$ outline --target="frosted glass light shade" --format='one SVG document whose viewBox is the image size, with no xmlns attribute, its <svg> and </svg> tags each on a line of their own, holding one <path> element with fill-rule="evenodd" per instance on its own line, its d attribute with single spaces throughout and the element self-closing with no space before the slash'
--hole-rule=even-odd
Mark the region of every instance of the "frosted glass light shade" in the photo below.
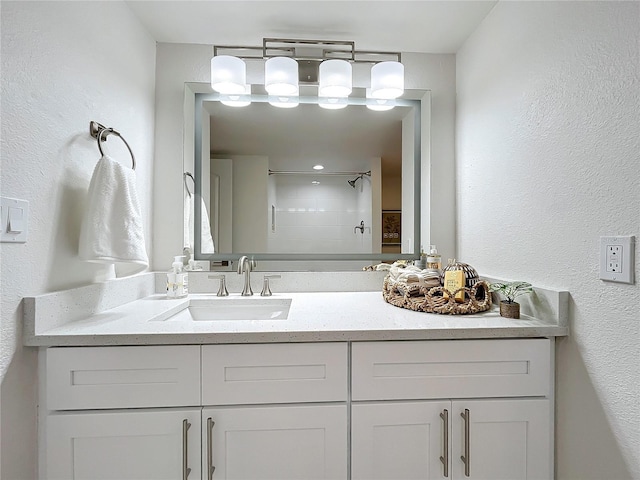
<svg viewBox="0 0 640 480">
<path fill-rule="evenodd" d="M 319 67 L 319 86 L 318 91 L 320 96 L 333 98 L 348 97 L 352 90 L 352 68 L 350 63 L 346 60 L 334 59 L 322 61 Z"/>
<path fill-rule="evenodd" d="M 245 85 L 245 91 L 241 94 L 237 95 L 233 94 L 220 94 L 220 102 L 224 105 L 234 107 L 243 107 L 247 106 L 251 104 L 251 85 Z"/>
<path fill-rule="evenodd" d="M 404 92 L 404 68 L 403 63 L 391 61 L 376 63 L 371 69 L 371 94 L 373 98 L 384 99 L 393 99 L 401 96 Z"/>
<path fill-rule="evenodd" d="M 347 97 L 330 97 L 318 96 L 318 105 L 322 108 L 331 110 L 335 110 L 344 108 L 348 105 L 348 101 Z"/>
<path fill-rule="evenodd" d="M 246 78 L 246 67 L 245 62 L 241 59 L 236 57 L 224 55 L 214 56 L 211 60 L 211 85 L 214 90 L 222 94 L 241 94 L 245 92 Z"/>
<path fill-rule="evenodd" d="M 299 105 L 299 101 L 298 90 L 296 90 L 294 95 L 268 95 L 268 103 L 273 106 L 280 108 L 294 108 Z"/>
<path fill-rule="evenodd" d="M 294 95 L 298 90 L 298 62 L 292 58 L 286 57 L 275 57 L 268 59 L 265 63 L 265 88 L 269 95 Z"/>
<path fill-rule="evenodd" d="M 379 99 L 371 97 L 371 89 L 367 88 L 366 91 L 366 107 L 371 110 L 376 111 L 385 111 L 393 109 L 395 105 L 395 99 Z"/>
</svg>

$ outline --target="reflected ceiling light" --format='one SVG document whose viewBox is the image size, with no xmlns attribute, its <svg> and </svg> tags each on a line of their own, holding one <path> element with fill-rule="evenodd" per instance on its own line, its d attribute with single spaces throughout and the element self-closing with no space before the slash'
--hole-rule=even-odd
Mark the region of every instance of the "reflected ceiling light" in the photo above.
<svg viewBox="0 0 640 480">
<path fill-rule="evenodd" d="M 371 93 L 372 97 L 380 99 L 396 99 L 404 93 L 404 67 L 402 63 L 393 61 L 385 61 L 373 65 L 371 69 Z"/>
<path fill-rule="evenodd" d="M 318 185 L 321 183 L 318 181 L 312 181 L 311 183 L 314 185 Z"/>
<path fill-rule="evenodd" d="M 243 107 L 247 106 L 251 104 L 251 85 L 245 85 L 245 91 L 241 95 L 220 94 L 220 102 L 224 105 L 232 107 Z"/>
<path fill-rule="evenodd" d="M 315 170 L 323 170 L 324 168 L 324 166 L 320 164 L 316 164 L 318 165 L 314 165 L 313 168 Z"/>
<path fill-rule="evenodd" d="M 393 109 L 395 105 L 395 99 L 383 99 L 375 98 L 371 96 L 371 89 L 367 87 L 366 92 L 366 107 L 371 110 L 376 111 L 387 111 Z"/>
<path fill-rule="evenodd" d="M 323 61 L 319 67 L 319 84 L 318 91 L 320 96 L 337 98 L 348 97 L 352 90 L 352 68 L 350 63 L 345 60 L 334 59 Z"/>
<path fill-rule="evenodd" d="M 298 64 L 295 59 L 288 57 L 275 57 L 268 59 L 265 63 L 265 89 L 271 95 L 297 95 L 298 89 Z"/>
<path fill-rule="evenodd" d="M 214 90 L 222 94 L 243 94 L 245 90 L 246 80 L 246 67 L 245 62 L 241 59 L 233 56 L 225 55 L 214 56 L 211 60 L 211 85 Z"/>
</svg>

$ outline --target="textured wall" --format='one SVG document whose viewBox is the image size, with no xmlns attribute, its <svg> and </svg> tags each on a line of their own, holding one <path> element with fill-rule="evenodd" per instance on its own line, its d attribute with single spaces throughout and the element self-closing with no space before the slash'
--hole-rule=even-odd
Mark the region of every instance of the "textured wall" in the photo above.
<svg viewBox="0 0 640 480">
<path fill-rule="evenodd" d="M 88 184 L 99 155 L 95 141 L 88 134 L 89 120 L 95 120 L 121 131 L 134 150 L 137 160 L 137 183 L 147 241 L 147 251 L 151 252 L 151 228 L 154 116 L 155 44 L 123 2 L 21 2 L 1 1 L 2 23 L 1 194 L 30 201 L 29 238 L 27 244 L 0 244 L 2 307 L 0 329 L 0 346 L 2 479 L 35 479 L 36 437 L 36 350 L 21 347 L 22 309 L 20 304 L 22 297 L 87 284 L 112 275 L 111 269 L 79 261 L 77 257 L 79 227 Z M 114 158 L 130 162 L 126 148 L 115 138 L 103 145 Z"/>
<path fill-rule="evenodd" d="M 480 272 L 570 290 L 570 338 L 560 341 L 557 350 L 557 473 L 559 479 L 607 479 L 640 478 L 640 357 L 639 286 L 603 282 L 598 279 L 599 236 L 615 234 L 635 235 L 640 241 L 640 118 L 640 62 L 639 57 L 640 3 L 633 2 L 500 2 L 464 45 L 457 57 L 457 156 L 458 246 L 460 259 L 474 265 Z M 636 250 L 636 273 L 639 256 Z"/>
</svg>

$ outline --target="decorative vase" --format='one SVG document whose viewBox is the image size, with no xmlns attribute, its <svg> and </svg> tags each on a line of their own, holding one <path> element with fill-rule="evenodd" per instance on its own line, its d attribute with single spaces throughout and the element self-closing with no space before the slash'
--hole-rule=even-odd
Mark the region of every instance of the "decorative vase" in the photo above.
<svg viewBox="0 0 640 480">
<path fill-rule="evenodd" d="M 505 318 L 520 319 L 520 303 L 515 302 L 500 301 L 500 315 Z"/>
</svg>

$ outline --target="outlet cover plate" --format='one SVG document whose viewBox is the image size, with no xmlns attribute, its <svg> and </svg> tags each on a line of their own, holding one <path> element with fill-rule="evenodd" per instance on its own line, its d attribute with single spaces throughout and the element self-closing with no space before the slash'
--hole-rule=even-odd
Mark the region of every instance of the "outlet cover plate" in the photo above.
<svg viewBox="0 0 640 480">
<path fill-rule="evenodd" d="M 600 238 L 600 279 L 614 282 L 634 284 L 635 257 L 635 236 L 604 236 Z"/>
</svg>

